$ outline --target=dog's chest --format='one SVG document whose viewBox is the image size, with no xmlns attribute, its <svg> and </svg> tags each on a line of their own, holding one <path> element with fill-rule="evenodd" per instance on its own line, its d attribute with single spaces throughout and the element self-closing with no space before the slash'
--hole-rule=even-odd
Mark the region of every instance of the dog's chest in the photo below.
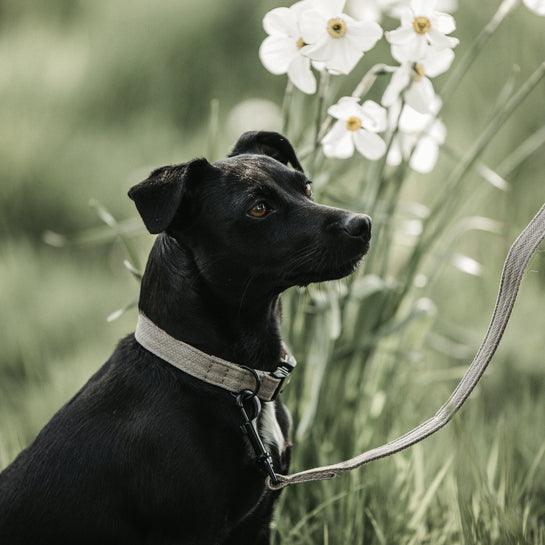
<svg viewBox="0 0 545 545">
<path fill-rule="evenodd" d="M 280 454 L 283 453 L 286 447 L 286 440 L 285 435 L 287 434 L 288 430 L 283 431 L 278 420 L 274 402 L 263 402 L 258 421 L 258 427 L 260 436 L 264 444 L 266 449 L 270 451 L 275 450 Z"/>
</svg>

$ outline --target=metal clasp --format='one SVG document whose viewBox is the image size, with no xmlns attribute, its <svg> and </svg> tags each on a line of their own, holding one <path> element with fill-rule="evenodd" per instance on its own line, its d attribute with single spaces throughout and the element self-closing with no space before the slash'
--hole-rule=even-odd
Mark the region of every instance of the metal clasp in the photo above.
<svg viewBox="0 0 545 545">
<path fill-rule="evenodd" d="M 243 419 L 242 430 L 246 433 L 256 457 L 256 460 L 263 468 L 273 484 L 277 484 L 278 480 L 273 467 L 272 458 L 270 454 L 266 449 L 261 439 L 257 430 L 257 423 L 256 421 L 261 409 L 261 403 L 255 392 L 248 390 L 242 390 L 236 397 L 236 404 L 242 415 Z M 248 408 L 250 415 L 245 406 L 245 402 L 250 404 Z"/>
<path fill-rule="evenodd" d="M 272 371 L 272 376 L 280 381 L 273 394 L 270 400 L 274 400 L 283 390 L 289 383 L 291 379 L 291 373 L 296 365 L 296 361 L 294 357 L 287 353 L 281 361 L 281 365 L 273 372 Z"/>
</svg>

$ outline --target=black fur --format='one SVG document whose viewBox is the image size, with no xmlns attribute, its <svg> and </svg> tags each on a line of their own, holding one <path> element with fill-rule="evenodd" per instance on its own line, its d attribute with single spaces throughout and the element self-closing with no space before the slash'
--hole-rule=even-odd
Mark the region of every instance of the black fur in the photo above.
<svg viewBox="0 0 545 545">
<path fill-rule="evenodd" d="M 190 377 L 143 349 L 131 334 L 121 341 L 109 360 L 51 420 L 32 443 L 0 475 L 0 545 L 149 544 L 268 544 L 273 506 L 278 493 L 269 491 L 240 425 L 240 415 L 230 393 Z M 141 285 L 140 310 L 169 334 L 211 354 L 236 363 L 268 371 L 275 369 L 281 356 L 279 294 L 288 287 L 339 278 L 351 272 L 369 247 L 370 218 L 312 202 L 307 180 L 290 143 L 277 133 L 247 133 L 237 142 L 230 157 L 212 164 L 203 159 L 159 169 L 129 192 L 150 233 L 160 233 L 152 249 Z M 271 403 L 288 445 L 290 417 L 279 399 Z M 288 471 L 289 447 L 283 452 L 269 444 L 276 472 Z M 259 218 L 250 214 L 260 204 L 269 211 Z"/>
</svg>

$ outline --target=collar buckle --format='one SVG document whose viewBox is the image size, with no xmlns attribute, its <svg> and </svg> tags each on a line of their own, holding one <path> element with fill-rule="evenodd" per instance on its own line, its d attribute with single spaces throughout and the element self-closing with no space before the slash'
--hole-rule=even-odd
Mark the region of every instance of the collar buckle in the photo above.
<svg viewBox="0 0 545 545">
<path fill-rule="evenodd" d="M 275 371 L 270 374 L 274 377 L 279 380 L 279 383 L 271 397 L 271 401 L 276 399 L 277 397 L 289 383 L 291 379 L 291 373 L 296 365 L 296 361 L 294 357 L 290 354 L 286 354 L 281 361 L 280 364 Z"/>
</svg>

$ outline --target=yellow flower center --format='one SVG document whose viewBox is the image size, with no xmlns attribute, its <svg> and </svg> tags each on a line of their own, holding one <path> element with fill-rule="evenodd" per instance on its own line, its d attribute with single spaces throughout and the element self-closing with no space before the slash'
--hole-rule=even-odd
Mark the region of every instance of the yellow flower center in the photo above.
<svg viewBox="0 0 545 545">
<path fill-rule="evenodd" d="M 361 119 L 355 116 L 351 116 L 346 122 L 346 124 L 347 130 L 352 131 L 356 131 L 362 127 L 362 123 Z"/>
<path fill-rule="evenodd" d="M 431 26 L 431 22 L 427 17 L 423 16 L 417 16 L 413 21 L 413 26 L 414 30 L 417 34 L 421 34 L 421 35 L 426 33 L 430 30 Z"/>
<path fill-rule="evenodd" d="M 336 39 L 341 38 L 345 35 L 347 31 L 347 27 L 345 21 L 341 18 L 333 18 L 328 21 L 327 26 L 327 31 L 332 38 Z"/>
<path fill-rule="evenodd" d="M 425 73 L 423 65 L 420 63 L 414 63 L 413 67 L 415 74 L 414 78 L 412 79 L 416 82 L 420 81 L 425 77 Z"/>
<path fill-rule="evenodd" d="M 301 37 L 297 40 L 296 45 L 299 51 L 301 49 L 306 45 L 307 45 L 304 41 L 302 37 Z"/>
</svg>

